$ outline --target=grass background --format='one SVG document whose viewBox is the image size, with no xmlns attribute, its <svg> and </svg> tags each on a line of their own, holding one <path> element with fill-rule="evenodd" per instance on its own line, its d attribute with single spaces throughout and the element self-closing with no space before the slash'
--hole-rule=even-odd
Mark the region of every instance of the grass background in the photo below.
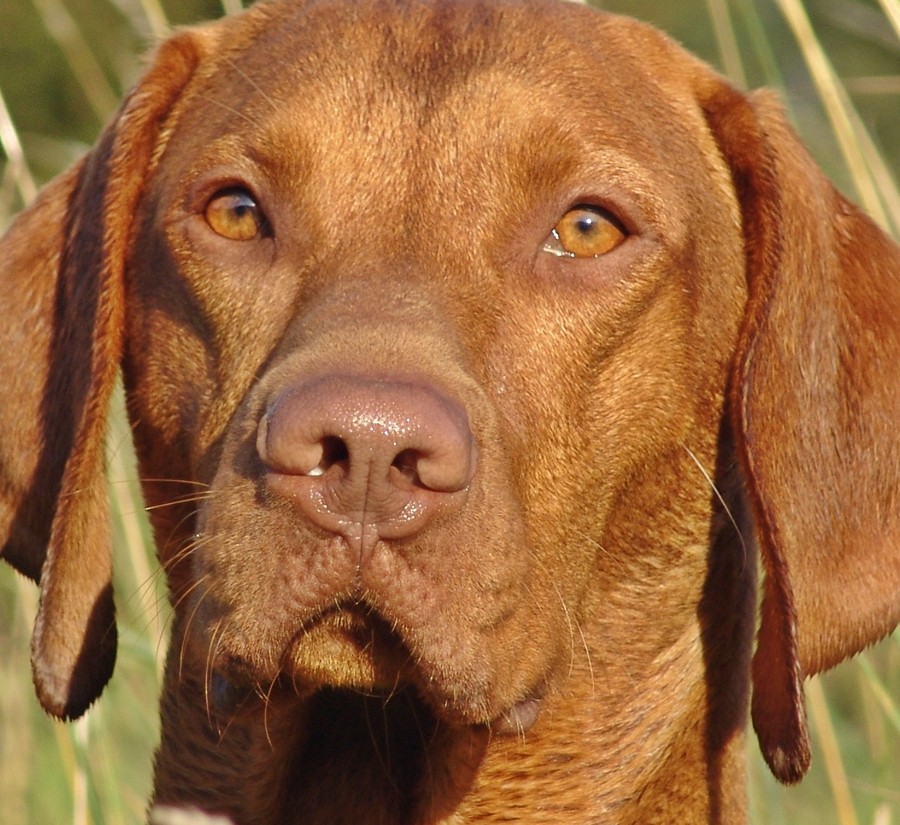
<svg viewBox="0 0 900 825">
<path fill-rule="evenodd" d="M 65 725 L 46 719 L 36 703 L 30 682 L 28 648 L 36 601 L 35 587 L 0 567 L 0 820 L 6 825 L 142 823 L 150 784 L 152 751 L 158 736 L 156 706 L 167 613 L 161 580 L 153 559 L 119 399 L 109 438 L 110 488 L 117 539 L 116 580 L 121 639 L 117 672 L 100 702 L 77 724 Z M 840 188 L 896 235 L 900 232 L 900 197 L 896 183 L 900 149 L 900 0 L 689 0 L 667 3 L 656 0 L 606 0 L 594 4 L 653 22 L 747 88 L 765 85 L 780 88 L 793 118 L 815 156 Z M 0 0 L 0 231 L 39 186 L 87 150 L 123 92 L 137 77 L 145 47 L 170 27 L 239 10 L 240 0 Z M 897 635 L 807 686 L 814 750 L 812 771 L 799 788 L 783 789 L 768 774 L 751 740 L 751 809 L 756 825 L 889 825 L 900 822 L 900 639 Z"/>
</svg>

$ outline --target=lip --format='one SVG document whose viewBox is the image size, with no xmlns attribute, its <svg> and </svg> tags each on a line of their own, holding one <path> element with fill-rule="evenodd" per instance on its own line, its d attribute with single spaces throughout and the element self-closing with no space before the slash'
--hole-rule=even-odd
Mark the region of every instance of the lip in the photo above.
<svg viewBox="0 0 900 825">
<path fill-rule="evenodd" d="M 254 694 L 261 696 L 259 685 L 271 692 L 276 682 L 296 698 L 307 698 L 322 692 L 344 691 L 355 694 L 388 699 L 399 691 L 409 691 L 441 721 L 453 728 L 479 729 L 498 736 L 522 736 L 538 722 L 548 686 L 543 680 L 530 689 L 505 699 L 480 693 L 477 685 L 468 685 L 474 694 L 461 701 L 459 693 L 428 676 L 429 670 L 422 671 L 404 638 L 368 605 L 349 598 L 326 609 L 302 625 L 282 653 L 278 674 L 256 672 L 246 662 L 218 661 L 211 673 L 206 687 L 209 706 L 216 717 L 223 718 L 256 706 L 251 700 Z M 494 708 L 485 713 L 485 704 L 492 703 Z"/>
<path fill-rule="evenodd" d="M 295 684 L 302 684 L 314 689 L 325 687 L 350 689 L 366 692 L 389 691 L 409 681 L 412 658 L 411 653 L 400 637 L 384 621 L 361 605 L 348 602 L 328 609 L 298 631 L 286 654 L 285 669 Z"/>
</svg>

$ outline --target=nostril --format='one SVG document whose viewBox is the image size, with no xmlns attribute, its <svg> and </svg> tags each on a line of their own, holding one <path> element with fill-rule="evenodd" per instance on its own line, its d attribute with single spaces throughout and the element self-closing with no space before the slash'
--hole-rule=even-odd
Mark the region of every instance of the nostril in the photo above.
<svg viewBox="0 0 900 825">
<path fill-rule="evenodd" d="M 337 436 L 325 436 L 317 441 L 310 441 L 306 444 L 292 444 L 292 452 L 288 460 L 279 460 L 277 450 L 273 453 L 266 443 L 266 450 L 260 454 L 273 470 L 311 477 L 320 477 L 336 466 L 342 467 L 346 473 L 350 458 L 349 450 L 345 442 Z"/>
<path fill-rule="evenodd" d="M 322 476 L 330 469 L 336 465 L 343 465 L 345 469 L 350 457 L 346 443 L 341 438 L 334 436 L 324 436 L 320 442 L 321 450 L 321 458 L 318 464 L 312 468 L 305 474 L 312 477 Z"/>
<path fill-rule="evenodd" d="M 416 449 L 404 449 L 398 453 L 391 464 L 410 484 L 422 486 L 418 471 L 418 466 L 421 455 Z"/>
<path fill-rule="evenodd" d="M 340 436 L 316 434 L 308 428 L 302 416 L 280 415 L 277 406 L 261 418 L 257 431 L 256 446 L 258 455 L 269 469 L 277 472 L 301 476 L 320 477 L 333 467 L 341 465 L 346 472 L 349 465 L 350 451 L 346 442 Z"/>
</svg>

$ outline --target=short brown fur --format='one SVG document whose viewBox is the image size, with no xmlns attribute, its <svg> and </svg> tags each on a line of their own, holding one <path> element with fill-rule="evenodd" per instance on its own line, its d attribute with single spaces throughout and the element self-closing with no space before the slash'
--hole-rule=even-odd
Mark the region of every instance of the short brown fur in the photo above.
<svg viewBox="0 0 900 825">
<path fill-rule="evenodd" d="M 226 815 L 236 823 L 737 823 L 745 820 L 744 732 L 749 712 L 771 770 L 784 782 L 801 779 L 809 760 L 802 681 L 889 633 L 900 619 L 900 250 L 823 178 L 768 93 L 742 94 L 657 32 L 634 21 L 555 2 L 272 2 L 168 40 L 87 159 L 49 185 L 3 239 L 0 257 L 0 366 L 8 382 L 0 417 L 0 526 L 4 558 L 42 586 L 31 657 L 39 700 L 56 717 L 78 717 L 100 693 L 113 669 L 115 641 L 102 445 L 111 390 L 121 367 L 144 488 L 176 614 L 163 695 L 154 803 Z M 419 527 L 377 522 L 379 501 L 351 513 L 303 500 L 317 474 L 282 470 L 272 441 L 296 458 L 295 430 L 316 398 L 409 402 L 408 417 L 438 410 L 424 430 L 473 457 L 454 491 L 404 491 L 426 516 Z M 585 202 L 615 213 L 629 237 L 598 258 L 575 259 L 543 251 L 564 212 Z M 253 193 L 268 222 L 249 242 L 220 237 L 203 216 L 213 195 L 238 187 Z M 755 647 L 758 555 L 763 608 Z"/>
</svg>

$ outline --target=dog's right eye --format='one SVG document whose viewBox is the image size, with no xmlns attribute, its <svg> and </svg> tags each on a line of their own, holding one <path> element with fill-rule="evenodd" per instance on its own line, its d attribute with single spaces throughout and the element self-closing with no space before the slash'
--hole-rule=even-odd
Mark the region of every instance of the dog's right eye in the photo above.
<svg viewBox="0 0 900 825">
<path fill-rule="evenodd" d="M 227 239 L 237 241 L 247 241 L 256 239 L 267 233 L 268 222 L 250 192 L 241 188 L 229 188 L 218 192 L 213 196 L 205 207 L 204 216 L 209 227 L 217 234 Z"/>
</svg>

